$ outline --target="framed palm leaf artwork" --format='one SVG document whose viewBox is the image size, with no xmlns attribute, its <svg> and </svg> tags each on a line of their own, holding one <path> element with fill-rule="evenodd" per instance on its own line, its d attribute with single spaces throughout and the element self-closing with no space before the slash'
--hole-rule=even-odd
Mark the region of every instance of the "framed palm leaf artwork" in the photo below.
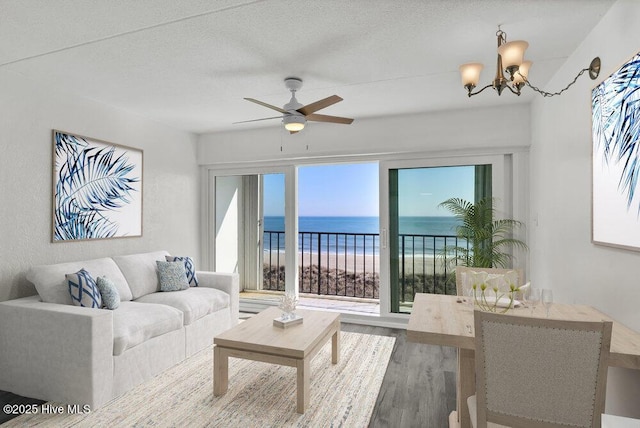
<svg viewBox="0 0 640 428">
<path fill-rule="evenodd" d="M 53 220 L 52 241 L 57 242 L 142 236 L 142 196 L 143 154 L 142 150 L 59 131 L 53 129 Z"/>
<path fill-rule="evenodd" d="M 640 52 L 592 90 L 592 134 L 593 138 L 592 161 L 592 241 L 597 244 L 609 245 L 639 251 L 640 247 L 640 191 L 638 184 L 640 171 Z"/>
</svg>

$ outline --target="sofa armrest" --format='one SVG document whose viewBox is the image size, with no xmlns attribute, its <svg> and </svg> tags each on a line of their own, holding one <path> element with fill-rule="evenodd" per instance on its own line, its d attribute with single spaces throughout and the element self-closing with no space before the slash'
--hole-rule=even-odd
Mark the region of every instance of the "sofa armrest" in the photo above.
<svg viewBox="0 0 640 428">
<path fill-rule="evenodd" d="M 37 295 L 25 298 L 0 302 L 0 380 L 0 389 L 29 397 L 69 404 L 89 404 L 93 410 L 110 399 L 113 380 L 113 316 L 110 310 L 94 309 L 68 305 L 41 302 Z"/>
<path fill-rule="evenodd" d="M 196 273 L 198 280 L 200 286 L 218 289 L 225 292 L 230 296 L 231 317 L 231 325 L 234 326 L 238 323 L 239 315 L 239 275 L 236 273 L 223 273 L 219 272 L 197 271 Z"/>
</svg>

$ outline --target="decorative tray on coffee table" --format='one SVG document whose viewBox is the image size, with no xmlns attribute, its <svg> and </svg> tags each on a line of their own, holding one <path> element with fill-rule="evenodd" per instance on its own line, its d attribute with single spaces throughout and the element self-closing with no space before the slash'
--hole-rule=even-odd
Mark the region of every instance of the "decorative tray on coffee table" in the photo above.
<svg viewBox="0 0 640 428">
<path fill-rule="evenodd" d="M 303 317 L 299 315 L 295 314 L 293 318 L 291 318 L 284 320 L 280 317 L 274 319 L 273 321 L 273 325 L 281 328 L 285 328 L 289 327 L 293 325 L 299 324 L 303 322 Z"/>
</svg>

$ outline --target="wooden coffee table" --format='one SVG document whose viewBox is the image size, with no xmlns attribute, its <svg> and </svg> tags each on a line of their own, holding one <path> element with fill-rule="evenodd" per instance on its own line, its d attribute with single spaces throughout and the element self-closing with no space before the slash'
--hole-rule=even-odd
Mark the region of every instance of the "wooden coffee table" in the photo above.
<svg viewBox="0 0 640 428">
<path fill-rule="evenodd" d="M 284 328 L 273 326 L 273 319 L 281 316 L 281 310 L 271 307 L 214 338 L 214 383 L 213 390 L 215 397 L 225 394 L 228 388 L 228 358 L 232 357 L 252 360 L 293 367 L 297 368 L 297 413 L 304 413 L 309 403 L 310 375 L 310 361 L 330 338 L 332 339 L 332 363 L 337 364 L 339 360 L 340 313 L 306 310 L 295 310 L 303 319 L 302 323 Z"/>
</svg>

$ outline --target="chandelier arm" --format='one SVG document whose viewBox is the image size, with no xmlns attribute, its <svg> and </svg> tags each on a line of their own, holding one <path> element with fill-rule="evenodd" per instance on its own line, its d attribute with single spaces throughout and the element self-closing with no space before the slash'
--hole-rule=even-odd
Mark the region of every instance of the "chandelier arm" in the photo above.
<svg viewBox="0 0 640 428">
<path fill-rule="evenodd" d="M 491 84 L 489 84 L 479 90 L 475 92 L 468 91 L 468 97 L 470 97 L 479 94 L 489 87 L 493 87 L 493 85 Z"/>
<path fill-rule="evenodd" d="M 590 68 L 586 68 L 581 70 L 573 80 L 573 81 L 569 83 L 566 87 L 559 91 L 553 93 L 547 92 L 536 87 L 530 84 L 529 79 L 523 78 L 526 85 L 530 87 L 534 91 L 539 93 L 545 97 L 550 97 L 558 95 L 565 91 L 574 84 L 581 75 L 585 72 L 590 70 Z"/>
<path fill-rule="evenodd" d="M 519 90 L 517 91 L 512 88 L 511 85 L 506 85 L 506 89 L 507 88 L 514 94 L 518 96 L 522 95 L 521 94 L 521 92 Z"/>
</svg>

